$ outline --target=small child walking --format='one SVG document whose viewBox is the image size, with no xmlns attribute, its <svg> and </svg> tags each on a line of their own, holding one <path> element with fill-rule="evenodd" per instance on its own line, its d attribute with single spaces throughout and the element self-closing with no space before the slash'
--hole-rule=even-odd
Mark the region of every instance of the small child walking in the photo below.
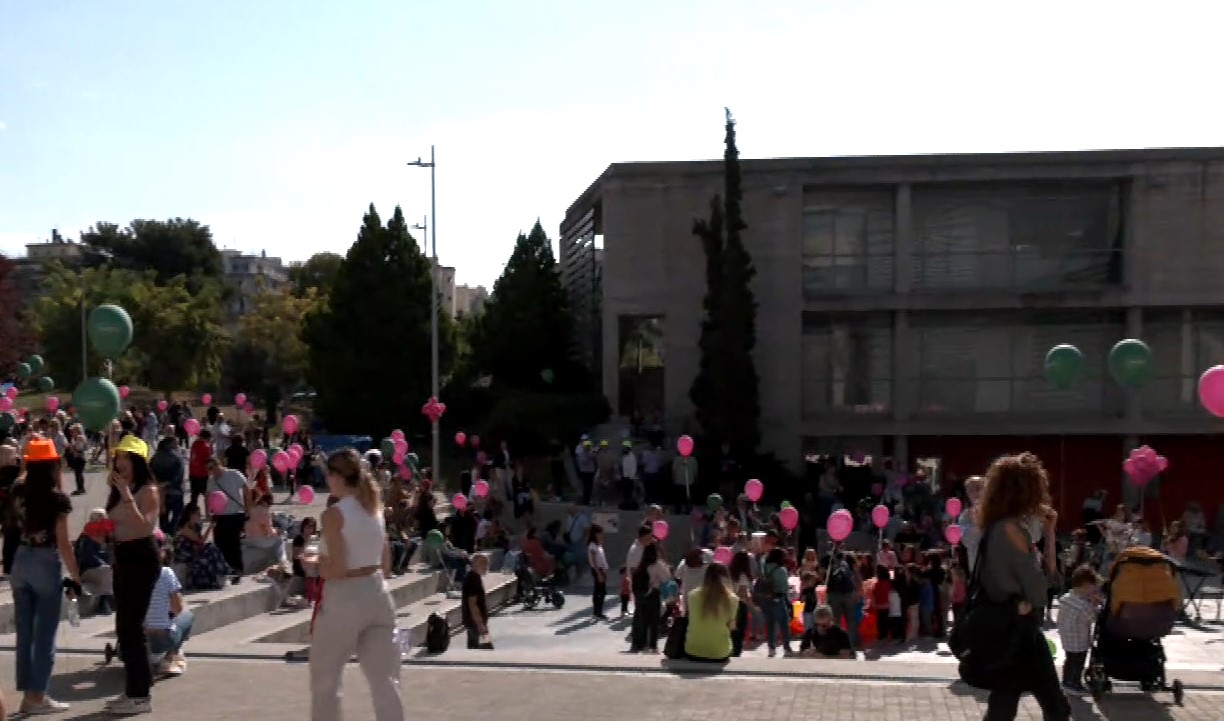
<svg viewBox="0 0 1224 721">
<path fill-rule="evenodd" d="M 1058 612 L 1058 632 L 1065 655 L 1062 673 L 1062 684 L 1065 690 L 1077 693 L 1084 693 L 1083 675 L 1087 654 L 1091 645 L 1093 625 L 1100 607 L 1100 578 L 1089 565 L 1081 565 L 1072 573 L 1070 590 L 1059 599 Z"/>
</svg>

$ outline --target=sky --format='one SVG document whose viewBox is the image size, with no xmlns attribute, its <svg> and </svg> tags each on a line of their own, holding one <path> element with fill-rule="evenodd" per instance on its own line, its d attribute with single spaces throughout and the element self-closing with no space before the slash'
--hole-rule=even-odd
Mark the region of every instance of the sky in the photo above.
<svg viewBox="0 0 1224 721">
<path fill-rule="evenodd" d="M 55 228 L 71 240 L 94 222 L 189 216 L 211 227 L 218 246 L 300 260 L 320 251 L 346 252 L 371 201 L 385 217 L 398 203 L 412 222 L 430 213 L 429 171 L 405 165 L 437 148 L 437 250 L 441 263 L 457 267 L 457 283 L 492 286 L 518 236 L 539 219 L 555 242 L 565 209 L 611 162 L 716 158 L 722 153 L 724 106 L 733 109 L 743 157 L 1009 151 L 1224 145 L 1220 38 L 1224 4 L 1215 1 L 953 0 L 447 0 L 209 0 L 0 0 L 0 252 L 18 254 Z"/>
</svg>

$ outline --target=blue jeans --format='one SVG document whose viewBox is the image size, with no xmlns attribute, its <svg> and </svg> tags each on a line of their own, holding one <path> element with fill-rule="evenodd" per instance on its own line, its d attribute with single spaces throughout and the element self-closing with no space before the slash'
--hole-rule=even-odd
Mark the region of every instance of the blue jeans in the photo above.
<svg viewBox="0 0 1224 721">
<path fill-rule="evenodd" d="M 14 599 L 16 630 L 16 684 L 19 691 L 40 695 L 47 691 L 55 659 L 57 628 L 60 620 L 64 595 L 62 561 L 56 548 L 39 548 L 23 545 L 17 549 L 10 580 Z"/>
<path fill-rule="evenodd" d="M 154 655 L 171 654 L 176 654 L 180 652 L 183 645 L 189 639 L 194 620 L 193 613 L 189 610 L 185 610 L 180 614 L 174 617 L 172 628 L 164 631 L 158 630 L 147 630 L 150 653 Z"/>
<path fill-rule="evenodd" d="M 790 650 L 789 617 L 786 598 L 780 597 L 762 605 L 762 612 L 764 617 L 766 638 L 768 647 L 772 650 L 781 644 L 785 649 Z"/>
</svg>

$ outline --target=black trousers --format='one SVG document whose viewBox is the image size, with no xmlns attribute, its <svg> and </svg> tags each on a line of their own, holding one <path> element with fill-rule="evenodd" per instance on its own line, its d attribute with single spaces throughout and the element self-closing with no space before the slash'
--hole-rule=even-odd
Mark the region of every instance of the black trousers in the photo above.
<svg viewBox="0 0 1224 721">
<path fill-rule="evenodd" d="M 1015 721 L 1020 699 L 1024 693 L 1031 693 L 1042 710 L 1043 721 L 1068 721 L 1071 717 L 1070 705 L 1061 688 L 1054 662 L 1044 638 L 1035 627 L 1017 646 L 1014 668 L 1023 670 L 1023 678 L 1018 678 L 1015 687 L 991 690 L 983 721 Z"/>
<path fill-rule="evenodd" d="M 731 633 L 732 647 L 733 645 L 732 656 L 737 657 L 741 656 L 748 625 L 748 609 L 746 604 L 742 602 L 738 604 L 734 628 Z"/>
<path fill-rule="evenodd" d="M 189 505 L 199 508 L 198 504 L 200 497 L 204 496 L 206 490 L 208 477 L 206 476 L 189 476 L 190 496 L 190 500 Z"/>
<path fill-rule="evenodd" d="M 149 650 L 144 624 L 152 593 L 161 572 L 162 565 L 153 538 L 141 539 L 116 543 L 113 570 L 116 636 L 126 675 L 125 694 L 132 698 L 145 698 L 149 696 L 153 678 L 149 660 Z"/>
<path fill-rule="evenodd" d="M 579 471 L 578 475 L 580 479 L 582 488 L 582 505 L 586 506 L 590 506 L 594 486 L 595 472 L 585 472 Z"/>
<path fill-rule="evenodd" d="M 660 593 L 656 590 L 645 594 L 634 594 L 634 613 L 632 625 L 632 650 L 638 650 L 648 649 L 657 650 L 661 610 Z"/>
<path fill-rule="evenodd" d="M 7 575 L 11 574 L 16 552 L 20 544 L 20 528 L 15 524 L 10 524 L 4 528 L 3 537 L 2 565 L 4 573 Z"/>
<path fill-rule="evenodd" d="M 594 587 L 592 595 L 592 600 L 593 614 L 598 617 L 604 615 L 604 608 L 607 589 L 606 578 L 601 580 L 599 576 L 593 570 L 594 580 Z"/>
<path fill-rule="evenodd" d="M 213 536 L 215 544 L 235 574 L 241 574 L 243 570 L 243 563 L 241 539 L 246 519 L 245 514 L 227 514 L 213 517 L 215 524 Z"/>
<path fill-rule="evenodd" d="M 1082 685 L 1087 652 L 1066 652 L 1062 672 L 1062 680 L 1063 684 L 1077 686 Z"/>
</svg>

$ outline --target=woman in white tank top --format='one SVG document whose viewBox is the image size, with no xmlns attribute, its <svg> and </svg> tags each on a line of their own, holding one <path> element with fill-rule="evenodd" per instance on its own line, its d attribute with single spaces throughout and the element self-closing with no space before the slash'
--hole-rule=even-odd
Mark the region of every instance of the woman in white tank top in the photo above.
<svg viewBox="0 0 1224 721">
<path fill-rule="evenodd" d="M 386 538 L 380 488 L 370 475 L 362 470 L 360 455 L 352 448 L 335 452 L 327 460 L 327 480 L 330 493 L 340 500 L 323 513 L 318 572 L 326 584 L 314 627 L 310 653 L 311 721 L 341 721 L 341 680 L 346 663 L 355 654 L 370 687 L 376 721 L 403 721 L 404 713 L 399 688 L 401 663 L 400 650 L 394 640 L 395 607 L 384 580 L 390 576 L 390 556 Z"/>
</svg>

